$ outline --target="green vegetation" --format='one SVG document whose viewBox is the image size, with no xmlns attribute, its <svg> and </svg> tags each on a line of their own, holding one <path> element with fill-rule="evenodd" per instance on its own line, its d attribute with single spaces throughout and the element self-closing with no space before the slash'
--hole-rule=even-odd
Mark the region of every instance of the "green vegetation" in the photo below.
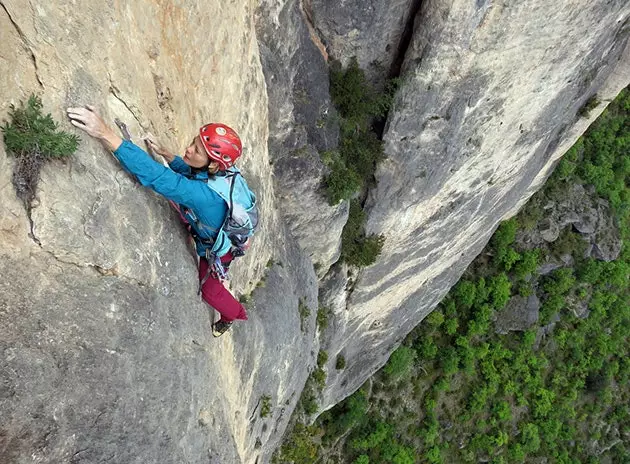
<svg viewBox="0 0 630 464">
<path fill-rule="evenodd" d="M 593 95 L 588 99 L 578 112 L 578 115 L 581 117 L 587 118 L 590 116 L 590 112 L 594 109 L 601 103 L 597 96 L 598 95 Z"/>
<path fill-rule="evenodd" d="M 335 364 L 335 369 L 337 370 L 341 370 L 345 368 L 346 366 L 346 361 L 344 356 L 340 354 L 340 355 L 337 356 Z"/>
<path fill-rule="evenodd" d="M 268 417 L 271 411 L 271 397 L 268 395 L 264 395 L 261 397 L 261 401 L 260 418 L 264 418 Z"/>
<path fill-rule="evenodd" d="M 321 350 L 318 352 L 317 363 L 317 368 L 312 372 L 311 376 L 320 391 L 325 387 L 326 378 L 327 376 L 323 368 L 328 360 L 328 355 L 326 351 Z"/>
<path fill-rule="evenodd" d="M 307 331 L 307 325 L 306 327 L 307 318 L 311 315 L 310 310 L 307 305 L 305 299 L 300 298 L 298 302 L 298 311 L 300 318 L 300 327 L 303 333 Z"/>
<path fill-rule="evenodd" d="M 328 318 L 331 313 L 331 312 L 330 308 L 322 306 L 321 305 L 318 309 L 316 320 L 317 321 L 317 325 L 321 331 L 328 327 Z"/>
<path fill-rule="evenodd" d="M 22 101 L 18 107 L 11 104 L 9 114 L 9 121 L 0 127 L 3 134 L 4 142 L 8 153 L 16 157 L 17 161 L 14 169 L 12 181 L 17 194 L 30 214 L 32 202 L 35 198 L 41 167 L 46 160 L 66 158 L 75 152 L 79 143 L 79 137 L 58 130 L 58 125 L 53 120 L 51 114 L 43 115 L 42 110 L 43 106 L 39 96 L 31 95 L 26 105 Z"/>
<path fill-rule="evenodd" d="M 382 371 L 388 379 L 398 379 L 406 375 L 412 367 L 416 357 L 416 352 L 412 349 L 406 346 L 402 346 L 395 350 L 392 354 L 389 361 Z"/>
<path fill-rule="evenodd" d="M 356 59 L 353 59 L 347 68 L 342 69 L 339 63 L 333 64 L 330 74 L 330 86 L 331 98 L 340 115 L 340 140 L 338 150 L 322 153 L 322 159 L 331 171 L 324 180 L 328 201 L 333 206 L 344 200 L 351 200 L 350 215 L 342 236 L 342 259 L 349 264 L 360 267 L 372 264 L 382 249 L 384 236 L 365 235 L 365 217 L 359 197 L 364 196 L 367 189 L 374 185 L 374 173 L 378 162 L 384 158 L 382 142 L 373 128 L 374 122 L 385 116 L 391 105 L 398 81 L 390 81 L 383 92 L 377 92 L 367 81 L 363 71 L 359 67 Z"/>
<path fill-rule="evenodd" d="M 360 190 L 373 184 L 373 176 L 377 163 L 384 158 L 382 144 L 377 135 L 371 128 L 375 119 L 382 118 L 390 108 L 397 83 L 393 81 L 389 83 L 383 93 L 379 93 L 367 82 L 363 71 L 359 67 L 355 58 L 346 69 L 342 69 L 339 63 L 333 63 L 330 74 L 330 91 L 332 100 L 340 115 L 340 141 L 338 150 L 324 154 L 322 158 L 331 171 L 324 181 L 329 202 L 332 206 L 344 199 L 349 199 Z"/>
<path fill-rule="evenodd" d="M 450 463 L 471 462 L 510 463 L 531 462 L 568 463 L 630 462 L 630 339 L 626 336 L 630 328 L 630 90 L 625 90 L 561 161 L 543 189 L 534 196 L 519 216 L 501 225 L 482 254 L 473 263 L 432 314 L 410 333 L 383 369 L 346 400 L 321 415 L 312 427 L 297 426 L 275 462 L 402 463 Z M 572 184 L 593 185 L 597 195 L 610 203 L 624 244 L 619 258 L 608 263 L 584 257 L 584 243 L 576 233 L 565 230 L 554 243 L 536 248 L 522 248 L 516 238 L 545 218 L 544 206 L 549 200 L 558 201 Z M 496 335 L 493 320 L 512 296 L 534 294 L 542 301 L 538 323 L 526 331 Z M 571 254 L 574 262 L 543 276 L 537 273 L 538 265 L 550 257 Z"/>
<path fill-rule="evenodd" d="M 364 232 L 364 226 L 366 218 L 365 213 L 357 200 L 351 200 L 350 205 L 349 217 L 342 233 L 342 240 L 341 259 L 349 264 L 360 267 L 367 266 L 373 264 L 380 253 L 384 243 L 384 237 L 381 235 L 374 235 L 366 236 Z"/>
</svg>

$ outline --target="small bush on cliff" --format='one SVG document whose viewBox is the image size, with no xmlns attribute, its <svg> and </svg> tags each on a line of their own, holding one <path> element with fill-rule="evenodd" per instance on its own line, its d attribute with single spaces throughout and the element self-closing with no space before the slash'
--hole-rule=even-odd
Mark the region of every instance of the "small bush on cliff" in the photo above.
<svg viewBox="0 0 630 464">
<path fill-rule="evenodd" d="M 323 158 L 324 162 L 329 168 L 331 172 L 324 178 L 324 185 L 326 189 L 326 195 L 330 205 L 336 205 L 343 200 L 351 198 L 361 187 L 362 181 L 360 177 L 356 171 L 346 165 L 337 152 L 332 152 L 325 158 Z"/>
<path fill-rule="evenodd" d="M 391 105 L 398 81 L 390 81 L 382 92 L 378 91 L 367 82 L 363 70 L 359 68 L 357 60 L 353 59 L 344 70 L 337 61 L 331 66 L 330 77 L 330 90 L 331 98 L 341 117 L 340 121 L 341 135 L 338 150 L 321 155 L 323 159 L 331 170 L 330 174 L 324 179 L 329 204 L 334 205 L 344 199 L 349 199 L 363 189 L 373 184 L 376 165 L 384 158 L 382 142 L 372 126 L 375 121 L 385 116 Z"/>
<path fill-rule="evenodd" d="M 358 201 L 352 200 L 350 204 L 349 218 L 342 232 L 342 242 L 341 259 L 349 264 L 361 267 L 373 264 L 380 253 L 384 243 L 384 237 L 381 235 L 372 235 L 366 236 L 364 232 L 365 214 Z"/>
<path fill-rule="evenodd" d="M 384 116 L 391 106 L 392 96 L 395 90 L 395 83 L 390 84 L 383 93 L 377 92 L 368 82 L 363 71 L 359 66 L 355 56 L 344 70 L 339 62 L 334 62 L 331 67 L 330 78 L 330 91 L 333 102 L 343 118 L 342 129 L 353 131 L 367 131 L 371 118 Z"/>
<path fill-rule="evenodd" d="M 27 103 L 21 102 L 19 106 L 10 105 L 9 120 L 1 128 L 7 152 L 15 157 L 17 161 L 13 174 L 12 181 L 18 197 L 23 203 L 27 211 L 30 212 L 32 202 L 35 198 L 41 167 L 46 160 L 64 158 L 70 156 L 76 151 L 79 141 L 77 136 L 58 130 L 58 126 L 53 120 L 51 114 L 43 115 L 41 99 L 35 95 L 31 95 Z"/>
<path fill-rule="evenodd" d="M 413 366 L 416 358 L 416 352 L 412 349 L 406 346 L 400 346 L 397 350 L 393 352 L 383 370 L 388 379 L 397 379 L 405 376 Z"/>
</svg>

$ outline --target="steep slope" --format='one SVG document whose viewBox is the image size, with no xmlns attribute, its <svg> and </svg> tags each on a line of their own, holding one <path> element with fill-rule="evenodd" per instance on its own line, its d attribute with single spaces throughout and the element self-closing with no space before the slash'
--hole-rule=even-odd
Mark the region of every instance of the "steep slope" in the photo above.
<svg viewBox="0 0 630 464">
<path fill-rule="evenodd" d="M 343 287 L 348 280 L 343 269 L 333 272 L 324 287 L 322 302 L 334 306 L 337 320 L 325 347 L 329 353 L 328 386 L 324 393 L 324 407 L 331 406 L 356 388 L 383 363 L 395 344 L 430 312 L 488 240 L 499 221 L 515 213 L 525 200 L 538 188 L 554 161 L 569 147 L 614 95 L 629 83 L 630 58 L 628 46 L 630 6 L 626 1 L 597 1 L 585 6 L 572 1 L 481 2 L 425 0 L 415 20 L 410 48 L 406 51 L 402 74 L 402 85 L 388 119 L 384 137 L 387 159 L 376 172 L 377 184 L 367 201 L 368 221 L 367 232 L 386 235 L 384 251 L 376 264 L 360 273 L 347 303 L 328 290 Z M 589 118 L 579 118 L 578 111 L 595 92 L 602 102 Z M 348 367 L 340 372 L 333 367 L 338 353 L 348 359 Z"/>
<path fill-rule="evenodd" d="M 75 131 L 64 119 L 65 107 L 93 103 L 111 123 L 116 116 L 127 122 L 136 140 L 148 129 L 173 150 L 184 147 L 202 123 L 216 119 L 237 127 L 246 148 L 241 165 L 260 199 L 263 221 L 250 254 L 234 265 L 231 286 L 236 295 L 246 295 L 256 288 L 248 322 L 236 325 L 232 334 L 216 340 L 211 337 L 209 310 L 196 296 L 196 269 L 181 226 L 164 200 L 136 185 L 98 144 L 84 137 L 76 155 L 67 164 L 53 163 L 45 167 L 33 213 L 33 237 L 25 211 L 17 200 L 10 181 L 13 162 L 0 143 L 0 373 L 0 462 L 221 462 L 253 462 L 277 443 L 314 361 L 314 311 L 302 322 L 298 313 L 298 299 L 315 309 L 318 284 L 312 267 L 278 219 L 266 145 L 268 132 L 267 99 L 253 23 L 255 3 L 188 2 L 180 8 L 171 2 L 89 3 L 3 1 L 0 10 L 0 119 L 7 117 L 8 105 L 37 92 L 64 130 Z M 260 418 L 262 396 L 269 396 L 271 411 L 267 418 Z"/>
</svg>

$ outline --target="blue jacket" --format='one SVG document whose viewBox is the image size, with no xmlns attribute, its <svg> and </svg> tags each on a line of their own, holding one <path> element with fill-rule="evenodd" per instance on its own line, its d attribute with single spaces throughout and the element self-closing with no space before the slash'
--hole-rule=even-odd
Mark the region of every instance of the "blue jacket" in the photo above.
<svg viewBox="0 0 630 464">
<path fill-rule="evenodd" d="M 125 170 L 136 177 L 142 185 L 150 188 L 170 200 L 178 204 L 180 208 L 180 212 L 184 215 L 198 237 L 206 240 L 196 240 L 197 253 L 201 256 L 205 256 L 207 247 L 218 256 L 222 256 L 230 250 L 231 243 L 224 234 L 219 234 L 224 223 L 228 208 L 226 200 L 214 190 L 208 186 L 208 173 L 204 171 L 194 172 L 180 157 L 176 157 L 169 165 L 170 169 L 155 161 L 143 150 L 131 142 L 124 140 L 120 147 L 114 152 L 114 156 L 118 159 Z"/>
</svg>

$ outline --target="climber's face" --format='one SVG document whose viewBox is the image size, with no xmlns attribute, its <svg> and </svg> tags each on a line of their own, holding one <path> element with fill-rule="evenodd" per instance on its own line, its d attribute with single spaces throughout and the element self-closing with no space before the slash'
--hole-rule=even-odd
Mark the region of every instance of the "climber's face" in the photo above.
<svg viewBox="0 0 630 464">
<path fill-rule="evenodd" d="M 210 161 L 200 140 L 199 136 L 196 136 L 185 150 L 183 158 L 184 162 L 188 165 L 194 168 L 204 168 L 209 165 Z"/>
</svg>

